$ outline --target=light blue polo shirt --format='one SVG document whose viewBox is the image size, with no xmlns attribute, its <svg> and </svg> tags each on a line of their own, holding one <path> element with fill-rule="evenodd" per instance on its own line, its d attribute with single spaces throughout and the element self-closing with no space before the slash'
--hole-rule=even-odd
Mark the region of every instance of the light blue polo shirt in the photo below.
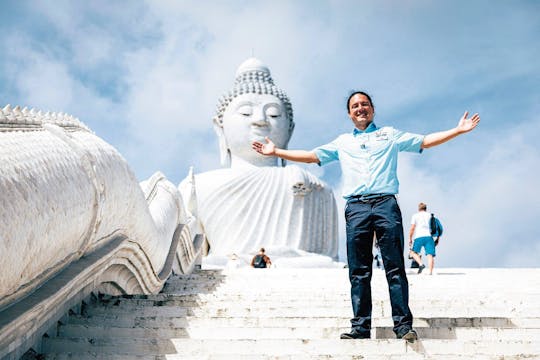
<svg viewBox="0 0 540 360">
<path fill-rule="evenodd" d="M 354 129 L 352 133 L 343 134 L 331 142 L 313 149 L 322 166 L 339 159 L 343 178 L 343 197 L 347 199 L 352 196 L 359 195 L 384 194 L 398 194 L 399 182 L 397 176 L 397 166 L 398 152 L 403 151 L 420 153 L 424 135 L 408 133 L 389 127 L 379 128 L 372 122 L 365 131 Z"/>
</svg>

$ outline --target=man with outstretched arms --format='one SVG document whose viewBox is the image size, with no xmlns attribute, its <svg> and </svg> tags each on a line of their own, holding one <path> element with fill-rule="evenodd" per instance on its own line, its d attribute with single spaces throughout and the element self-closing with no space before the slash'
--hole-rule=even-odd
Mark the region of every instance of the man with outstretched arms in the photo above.
<svg viewBox="0 0 540 360">
<path fill-rule="evenodd" d="M 464 114 L 455 128 L 426 135 L 420 135 L 401 131 L 391 127 L 379 127 L 373 122 L 374 108 L 371 98 L 365 91 L 354 91 L 347 100 L 348 114 L 354 125 L 353 131 L 339 136 L 334 141 L 318 147 L 311 151 L 299 150 L 288 150 L 277 148 L 268 137 L 265 143 L 256 141 L 252 143 L 253 149 L 263 155 L 276 156 L 287 160 L 324 165 L 333 161 L 340 161 L 344 185 L 343 196 L 347 201 L 345 209 L 347 244 L 347 254 L 353 313 L 351 332 L 340 335 L 342 339 L 370 338 L 372 305 L 371 290 L 372 265 L 373 261 L 372 248 L 374 232 L 378 241 L 388 284 L 394 325 L 393 329 L 397 337 L 410 341 L 417 340 L 417 333 L 412 329 L 413 319 L 408 303 L 408 285 L 403 256 L 404 238 L 401 212 L 395 197 L 398 192 L 397 166 L 398 152 L 404 151 L 421 153 L 423 149 L 439 145 L 472 130 L 478 125 L 480 118 L 478 114 L 468 117 L 468 111 Z"/>
</svg>

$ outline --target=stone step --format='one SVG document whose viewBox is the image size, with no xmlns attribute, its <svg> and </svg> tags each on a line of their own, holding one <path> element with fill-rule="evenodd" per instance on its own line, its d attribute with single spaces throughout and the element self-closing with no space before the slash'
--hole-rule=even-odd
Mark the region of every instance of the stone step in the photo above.
<svg viewBox="0 0 540 360">
<path fill-rule="evenodd" d="M 186 286 L 171 287 L 163 291 L 171 296 L 186 295 L 199 295 L 203 298 L 209 296 L 243 296 L 261 298 L 270 297 L 287 297 L 304 298 L 325 297 L 331 299 L 337 299 L 350 296 L 350 287 L 342 287 L 334 289 L 329 289 L 318 287 L 307 287 L 301 288 L 297 287 L 289 289 L 281 287 L 256 287 L 247 285 L 235 287 L 226 287 L 212 288 L 184 285 Z M 461 294 L 451 289 L 446 289 L 442 292 L 429 291 L 428 289 L 422 289 L 410 287 L 409 292 L 411 301 L 426 299 L 441 299 L 482 300 L 488 303 L 502 301 L 516 303 L 532 301 L 540 304 L 540 295 L 536 294 L 507 294 L 495 294 L 491 291 L 482 291 L 463 293 Z M 389 299 L 388 290 L 385 284 L 374 287 L 372 283 L 372 299 Z"/>
<path fill-rule="evenodd" d="M 219 279 L 201 277 L 197 278 L 182 278 L 174 276 L 168 279 L 165 289 L 171 286 L 181 284 L 204 284 L 212 286 L 220 286 L 228 284 L 239 284 L 243 282 L 247 284 L 259 287 L 265 285 L 291 287 L 295 286 L 306 287 L 317 285 L 329 288 L 336 288 L 344 286 L 349 286 L 349 277 L 348 272 L 336 273 L 326 273 L 308 272 L 298 275 L 281 272 L 282 273 L 270 272 L 244 272 L 237 274 L 228 274 Z M 407 277 L 412 286 L 418 286 L 422 288 L 428 288 L 439 283 L 444 282 L 444 288 L 450 287 L 451 289 L 463 290 L 463 280 L 466 279 L 474 283 L 480 283 L 486 279 L 482 277 L 475 277 L 471 275 L 459 277 L 448 277 L 434 276 L 415 275 Z M 483 288 L 502 289 L 505 285 L 527 293 L 521 286 L 529 284 L 526 280 L 515 278 L 503 278 L 498 276 L 494 279 L 500 280 L 500 282 L 487 284 L 483 284 Z M 373 273 L 372 283 L 386 284 L 386 277 L 382 274 Z M 281 281 L 284 277 L 288 280 L 285 282 Z M 531 293 L 538 293 L 536 290 Z"/>
<path fill-rule="evenodd" d="M 420 327 L 414 326 L 420 339 L 449 339 L 485 341 L 490 341 L 496 339 L 500 339 L 516 341 L 527 339 L 535 339 L 540 340 L 540 328 L 518 328 L 496 327 Z M 394 339 L 395 335 L 391 326 L 386 327 L 375 327 L 372 331 L 372 338 L 381 339 Z"/>
<path fill-rule="evenodd" d="M 322 298 L 308 299 L 275 297 L 268 299 L 247 298 L 242 296 L 232 298 L 188 299 L 180 298 L 172 300 L 160 301 L 121 302 L 117 305 L 105 304 L 101 306 L 110 309 L 128 309 L 133 310 L 143 307 L 159 307 L 170 308 L 177 307 L 188 308 L 217 309 L 233 307 L 237 309 L 243 308 L 255 311 L 259 309 L 302 308 L 331 308 L 340 313 L 344 311 L 352 312 L 350 297 L 343 297 L 339 299 L 332 299 Z M 409 304 L 414 316 L 439 316 L 451 313 L 452 316 L 466 316 L 474 313 L 479 316 L 540 317 L 540 302 L 529 302 L 522 304 L 511 302 L 492 302 L 486 303 L 480 300 L 457 300 L 453 301 L 432 299 L 422 299 L 420 300 L 411 300 Z M 387 314 L 391 314 L 391 305 L 389 300 L 375 300 L 371 301 L 373 310 Z"/>
<path fill-rule="evenodd" d="M 274 306 L 283 306 L 284 303 L 297 306 L 305 306 L 318 304 L 319 306 L 328 305 L 350 306 L 350 297 L 338 297 L 330 299 L 317 297 L 305 298 L 291 297 L 278 299 L 274 296 L 247 296 L 240 294 L 233 296 L 197 296 L 195 295 L 157 296 L 165 294 L 159 294 L 149 298 L 116 298 L 104 300 L 100 302 L 100 306 L 138 307 L 139 306 L 171 306 L 192 307 L 229 305 L 230 303 L 239 304 L 248 304 L 255 307 Z M 382 300 L 375 300 L 374 303 L 378 302 L 382 303 Z"/>
<path fill-rule="evenodd" d="M 267 271 L 249 270 L 243 270 L 224 272 L 218 275 L 208 276 L 204 271 L 185 276 L 171 276 L 166 286 L 177 283 L 198 282 L 211 282 L 217 284 L 240 282 L 257 285 L 262 283 L 266 284 L 277 283 L 285 286 L 289 284 L 317 284 L 321 286 L 348 285 L 348 269 L 274 269 Z M 539 285 L 539 280 L 531 283 L 530 279 L 540 272 L 539 269 L 439 269 L 435 276 L 418 275 L 414 271 L 408 271 L 408 279 L 412 286 L 425 284 L 428 289 L 443 283 L 445 288 L 464 290 L 464 279 L 469 283 L 482 285 L 481 288 L 504 289 L 509 286 L 525 293 L 540 293 L 537 291 L 527 292 L 527 285 Z M 383 271 L 374 268 L 373 277 L 373 282 L 386 282 L 385 275 Z M 486 279 L 498 280 L 486 283 Z M 282 282 L 283 277 L 287 279 L 286 283 Z"/>
<path fill-rule="evenodd" d="M 486 355 L 476 354 L 472 357 L 471 354 L 434 354 L 418 353 L 410 351 L 409 352 L 400 354 L 390 354 L 384 355 L 383 353 L 375 354 L 336 355 L 299 354 L 278 356 L 270 355 L 249 355 L 237 354 L 231 355 L 217 354 L 188 356 L 175 354 L 151 356 L 151 359 L 162 360 L 164 359 L 169 360 L 330 360 L 357 360 L 361 359 L 374 360 L 425 360 L 427 359 L 446 360 L 518 360 L 531 359 L 538 360 L 538 356 L 534 354 L 529 354 L 507 355 L 502 356 L 498 355 Z"/>
<path fill-rule="evenodd" d="M 229 274 L 219 279 L 202 277 L 198 278 L 191 278 L 171 277 L 168 281 L 167 286 L 174 284 L 202 283 L 211 284 L 217 286 L 224 284 L 237 284 L 242 281 L 248 284 L 253 284 L 257 286 L 263 285 L 257 280 L 264 279 L 263 284 L 270 285 L 293 286 L 291 285 L 301 286 L 315 284 L 320 281 L 319 285 L 327 287 L 337 287 L 343 285 L 347 285 L 349 280 L 347 273 L 307 273 L 299 275 L 290 274 L 286 275 L 288 280 L 286 283 L 279 282 L 285 275 L 284 273 L 270 273 L 252 272 L 250 277 L 250 273 L 235 274 Z M 385 280 L 384 277 L 375 276 L 376 281 Z M 324 279 L 329 281 L 323 284 Z M 310 277 L 315 276 L 315 278 L 307 278 Z"/>
<path fill-rule="evenodd" d="M 262 312 L 273 315 L 282 310 L 284 314 L 293 314 L 302 315 L 306 311 L 313 310 L 313 316 L 346 315 L 352 315 L 352 309 L 349 301 L 343 301 L 339 304 L 325 301 L 314 302 L 288 301 L 279 301 L 250 302 L 236 301 L 231 307 L 230 302 L 222 301 L 197 303 L 197 302 L 172 301 L 165 304 L 154 306 L 134 303 L 128 304 L 99 306 L 94 308 L 87 308 L 88 314 L 111 313 L 109 314 L 124 313 L 147 315 L 164 315 L 169 313 L 173 316 L 189 315 L 212 316 L 225 316 L 229 314 L 236 314 L 240 316 L 247 314 L 257 315 Z M 522 317 L 540 317 L 540 307 L 533 304 L 525 305 L 518 307 L 510 307 L 498 304 L 488 305 L 483 306 L 473 302 L 459 302 L 451 303 L 431 301 L 420 303 L 411 303 L 410 307 L 414 316 L 425 317 L 438 317 L 442 316 L 465 317 L 471 313 L 477 316 Z M 373 316 L 391 316 L 391 308 L 390 303 L 373 301 Z"/>
<path fill-rule="evenodd" d="M 435 357 L 439 355 L 468 354 L 472 357 L 478 354 L 500 356 L 530 354 L 536 356 L 540 355 L 540 341 L 524 340 L 512 341 L 502 340 L 480 341 L 440 340 L 423 340 L 410 344 L 402 340 L 355 340 L 351 341 L 335 339 L 323 340 L 243 340 L 236 341 L 216 340 L 201 340 L 171 339 L 180 355 L 206 354 L 205 349 L 211 349 L 212 354 L 242 354 L 249 355 L 256 348 L 258 353 L 277 356 L 288 355 L 326 355 L 331 356 L 342 355 L 379 355 L 383 353 L 387 355 L 404 355 L 410 352 L 426 354 Z"/>
<path fill-rule="evenodd" d="M 244 291 L 252 289 L 268 289 L 277 290 L 281 289 L 293 291 L 304 291 L 315 290 L 321 292 L 335 291 L 346 292 L 350 287 L 348 280 L 343 282 L 332 279 L 321 279 L 317 282 L 312 282 L 296 283 L 273 281 L 270 282 L 260 278 L 259 282 L 251 282 L 231 281 L 224 283 L 216 284 L 212 282 L 169 282 L 163 290 L 167 293 L 179 289 L 198 289 L 210 291 L 239 290 Z M 383 292 L 387 289 L 387 283 L 385 279 L 372 280 L 371 284 L 376 286 L 373 289 L 376 293 Z M 412 289 L 427 294 L 429 293 L 429 284 L 414 282 L 410 284 Z M 456 285 L 455 287 L 445 287 L 445 294 L 457 292 L 458 295 L 465 295 L 470 293 L 470 287 L 468 292 Z M 521 293 L 533 296 L 539 296 L 533 291 L 532 293 L 526 292 L 521 289 Z M 488 295 L 493 288 L 480 289 L 480 291 L 489 290 L 485 293 Z M 512 298 L 507 294 L 502 293 L 503 297 Z"/>
<path fill-rule="evenodd" d="M 411 352 L 404 354 L 392 355 L 370 354 L 368 358 L 361 355 L 345 355 L 341 356 L 337 355 L 312 355 L 301 354 L 277 356 L 253 354 L 246 355 L 238 354 L 233 355 L 213 354 L 205 355 L 201 354 L 190 356 L 174 354 L 164 355 L 121 355 L 107 354 L 106 360 L 209 360 L 330 360 L 357 360 L 361 359 L 378 360 L 416 360 L 435 359 L 431 354 L 426 354 Z M 44 360 L 87 360 L 104 359 L 103 355 L 93 352 L 84 352 L 74 354 L 64 353 L 45 356 Z M 503 357 L 498 355 L 485 355 L 475 354 L 473 360 L 513 360 L 538 359 L 535 355 L 529 355 L 523 354 L 511 356 L 507 355 Z M 437 354 L 436 360 L 471 360 L 472 358 L 470 354 Z"/>
<path fill-rule="evenodd" d="M 300 297 L 296 297 L 291 294 L 280 299 L 275 295 L 270 296 L 258 295 L 251 296 L 239 294 L 235 296 L 201 296 L 187 295 L 183 296 L 179 295 L 173 296 L 161 294 L 146 298 L 126 298 L 120 297 L 102 300 L 100 306 L 124 307 L 129 308 L 144 306 L 161 306 L 165 307 L 170 306 L 190 307 L 213 306 L 218 307 L 225 304 L 228 306 L 231 302 L 236 305 L 241 304 L 245 304 L 251 307 L 270 307 L 309 306 L 340 306 L 351 307 L 350 296 L 337 296 L 333 298 L 328 298 L 313 296 L 304 298 Z M 447 309 L 451 307 L 474 307 L 483 308 L 487 307 L 495 309 L 506 309 L 512 312 L 512 307 L 537 308 L 540 303 L 536 304 L 523 303 L 521 300 L 504 300 L 491 303 L 481 299 L 444 299 L 422 298 L 417 299 L 411 298 L 409 306 L 418 308 L 425 307 L 435 307 Z M 372 303 L 375 308 L 389 303 L 389 299 L 373 299 Z"/>
<path fill-rule="evenodd" d="M 350 316 L 337 317 L 333 316 L 326 317 L 296 316 L 286 317 L 280 316 L 263 318 L 257 317 L 209 317 L 203 318 L 194 316 L 180 317 L 176 318 L 155 316 L 144 317 L 138 316 L 129 317 L 118 315 L 103 314 L 90 316 L 70 316 L 69 323 L 74 324 L 92 326 L 99 325 L 117 327 L 127 327 L 164 328 L 169 327 L 173 328 L 200 327 L 218 328 L 241 327 L 311 327 L 315 328 L 336 327 L 350 326 Z M 540 328 L 540 318 L 517 318 L 495 317 L 444 317 L 426 318 L 416 317 L 414 321 L 414 327 L 486 327 L 509 328 Z M 392 321 L 390 317 L 373 317 L 372 322 L 372 327 L 392 326 Z"/>
<path fill-rule="evenodd" d="M 227 305 L 226 303 L 197 307 L 169 306 L 98 306 L 86 308 L 86 315 L 100 315 L 104 314 L 115 315 L 121 315 L 131 317 L 146 317 L 150 316 L 177 317 L 191 316 L 208 317 L 229 317 L 233 316 L 246 317 L 250 316 L 263 318 L 279 316 L 283 317 L 302 316 L 322 317 L 335 316 L 353 316 L 350 304 L 344 303 L 340 306 L 334 306 L 315 304 L 310 305 L 304 304 L 300 306 L 294 303 L 282 302 L 278 302 L 271 304 L 263 304 L 255 303 Z M 425 304 L 411 304 L 411 309 L 414 315 L 418 317 L 465 317 L 469 314 L 474 314 L 478 317 L 540 317 L 540 308 L 536 308 L 532 305 L 509 309 L 505 307 L 501 308 L 496 304 L 492 306 L 480 306 L 472 304 L 456 302 L 453 306 L 442 304 L 435 304 L 430 301 Z M 375 302 L 373 308 L 373 317 L 380 317 L 391 316 L 391 308 L 389 304 Z"/>
<path fill-rule="evenodd" d="M 349 276 L 348 269 L 295 269 L 291 268 L 286 269 L 263 271 L 243 270 L 224 272 L 218 275 L 209 275 L 202 273 L 195 273 L 185 276 L 179 276 L 175 275 L 170 277 L 166 286 L 173 283 L 204 282 L 211 282 L 215 284 L 230 283 L 240 280 L 245 282 L 257 284 L 262 279 L 265 283 L 278 282 L 283 278 L 287 278 L 287 283 L 308 284 L 319 283 L 324 286 L 323 280 L 333 280 L 327 284 L 348 284 Z M 473 269 L 463 269 L 462 273 L 457 272 L 453 273 L 444 272 L 439 270 L 435 275 L 419 274 L 415 271 L 407 271 L 407 277 L 410 282 L 435 284 L 443 282 L 449 286 L 458 288 L 463 285 L 463 279 L 475 283 L 481 283 L 487 279 L 496 279 L 501 281 L 482 285 L 492 288 L 502 288 L 506 283 L 518 287 L 531 283 L 530 278 L 540 273 L 540 269 L 523 269 L 526 273 L 521 275 L 511 269 L 509 273 L 505 274 L 498 269 L 492 269 L 485 272 L 478 272 Z M 382 271 L 375 269 L 372 278 L 375 282 L 386 281 L 386 274 Z"/>
<path fill-rule="evenodd" d="M 207 317 L 209 318 L 187 317 L 174 318 L 166 317 L 135 317 L 130 318 L 121 316 L 107 315 L 96 315 L 89 317 L 70 316 L 69 321 L 70 324 L 93 325 L 99 325 L 123 327 L 133 327 L 137 326 L 151 328 L 169 327 L 174 328 L 182 328 L 190 326 L 205 327 L 211 328 L 216 327 L 224 328 L 229 327 L 238 327 L 261 326 L 277 327 L 281 326 L 292 327 L 296 327 L 301 326 L 306 327 L 310 326 L 319 327 L 339 327 L 350 324 L 350 316 L 344 317 L 336 317 L 318 318 L 314 319 L 310 317 L 275 317 L 271 318 L 243 317 Z"/>
<path fill-rule="evenodd" d="M 121 327 L 78 325 L 61 325 L 58 335 L 62 337 L 73 338 L 91 338 L 95 339 L 118 338 L 193 338 L 203 339 L 205 338 L 220 339 L 259 339 L 263 338 L 270 339 L 306 339 L 339 338 L 339 334 L 348 331 L 350 327 L 293 327 L 239 327 L 235 328 L 229 327 L 217 327 L 213 328 L 188 326 L 183 328 L 146 328 L 141 327 L 131 328 Z"/>
<path fill-rule="evenodd" d="M 92 326 L 86 325 L 72 325 L 60 325 L 58 336 L 68 338 L 89 338 L 96 339 L 119 338 L 161 338 L 224 339 L 337 339 L 341 333 L 349 331 L 350 327 L 230 327 L 216 328 L 190 326 L 183 328 L 154 328 L 138 327 L 132 328 L 97 325 Z M 540 329 L 534 328 L 530 329 L 479 327 L 417 327 L 416 331 L 421 339 L 445 339 L 478 340 L 505 339 L 505 340 L 540 339 Z M 394 339 L 395 335 L 391 327 L 375 327 L 372 331 L 372 339 Z"/>
<path fill-rule="evenodd" d="M 423 354 L 435 358 L 439 355 L 451 355 L 456 354 L 474 356 L 478 355 L 519 356 L 532 358 L 540 356 L 540 340 L 510 340 L 504 339 L 482 340 L 447 340 L 431 339 L 421 340 L 411 344 L 399 339 L 377 340 L 371 339 L 365 340 L 315 339 L 317 340 L 297 339 L 229 340 L 209 339 L 126 339 L 91 339 L 45 338 L 43 342 L 43 350 L 47 353 L 73 353 L 95 352 L 105 356 L 109 354 L 124 355 L 169 355 L 176 354 L 181 356 L 228 355 L 241 355 L 294 356 L 299 355 L 336 356 L 403 355 L 410 353 Z"/>
<path fill-rule="evenodd" d="M 278 316 L 285 317 L 297 316 L 314 317 L 345 316 L 351 316 L 351 308 L 341 307 L 334 308 L 330 307 L 305 307 L 303 308 L 291 307 L 268 308 L 260 307 L 253 308 L 240 305 L 241 306 L 219 307 L 208 307 L 200 308 L 194 307 L 186 308 L 170 306 L 164 307 L 141 307 L 137 308 L 109 307 L 97 307 L 87 308 L 86 312 L 88 316 L 99 315 L 115 315 L 129 317 L 153 317 L 157 316 L 174 318 L 175 317 L 195 316 L 202 317 L 252 317 L 269 318 Z"/>
</svg>

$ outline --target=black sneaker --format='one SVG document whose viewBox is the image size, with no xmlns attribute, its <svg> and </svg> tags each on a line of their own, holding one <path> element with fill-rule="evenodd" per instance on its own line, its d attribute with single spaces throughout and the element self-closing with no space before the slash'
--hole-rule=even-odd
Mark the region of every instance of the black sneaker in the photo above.
<svg viewBox="0 0 540 360">
<path fill-rule="evenodd" d="M 419 266 L 418 270 L 418 274 L 421 274 L 423 270 L 425 267 L 425 265 L 423 264 Z"/>
<path fill-rule="evenodd" d="M 398 334 L 397 337 L 398 339 L 402 339 L 412 343 L 418 339 L 418 336 L 415 330 L 413 329 L 411 329 L 407 331 L 408 332 Z"/>
<path fill-rule="evenodd" d="M 366 332 L 360 332 L 354 329 L 350 331 L 352 332 L 347 333 L 343 333 L 340 335 L 340 339 L 368 339 L 370 338 L 370 334 L 369 332 L 365 333 Z"/>
</svg>

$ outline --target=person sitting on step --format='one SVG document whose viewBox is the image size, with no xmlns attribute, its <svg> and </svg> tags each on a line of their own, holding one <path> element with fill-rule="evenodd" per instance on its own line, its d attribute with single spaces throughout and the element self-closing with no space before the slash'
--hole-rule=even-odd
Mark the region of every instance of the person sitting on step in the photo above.
<svg viewBox="0 0 540 360">
<path fill-rule="evenodd" d="M 272 264 L 270 259 L 265 253 L 265 249 L 261 247 L 258 254 L 254 256 L 251 262 L 251 267 L 256 268 L 266 268 L 271 266 Z"/>
</svg>

